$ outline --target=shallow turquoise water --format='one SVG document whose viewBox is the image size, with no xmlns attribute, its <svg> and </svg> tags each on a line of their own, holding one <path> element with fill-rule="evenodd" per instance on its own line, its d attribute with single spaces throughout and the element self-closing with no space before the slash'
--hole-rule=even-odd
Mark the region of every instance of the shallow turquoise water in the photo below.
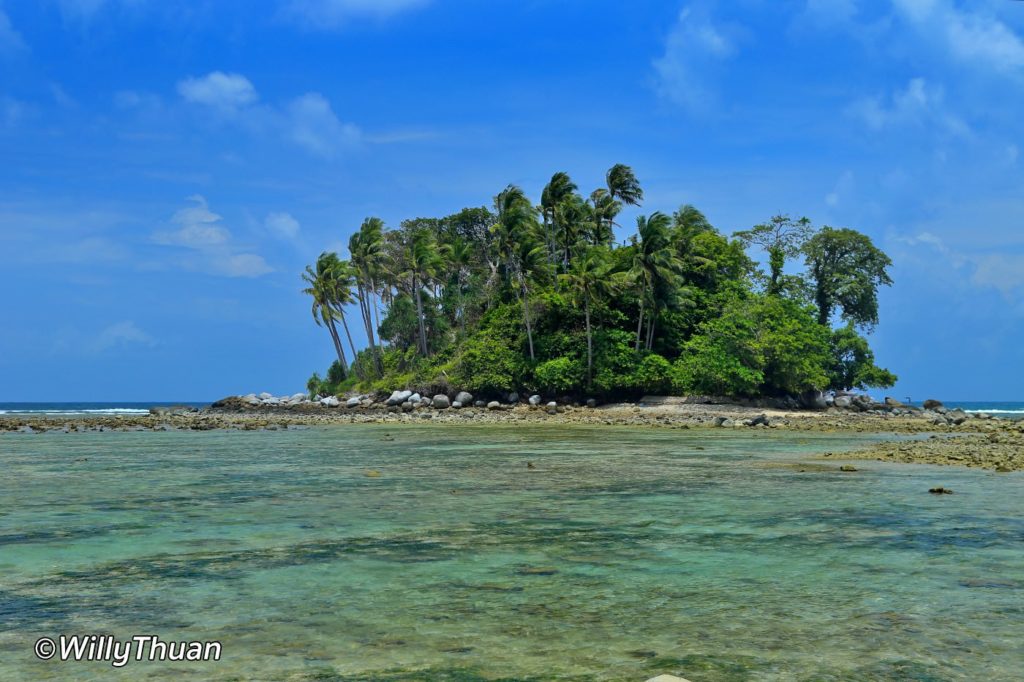
<svg viewBox="0 0 1024 682">
<path fill-rule="evenodd" d="M 728 680 L 1021 680 L 1024 651 L 1024 476 L 860 461 L 856 474 L 839 473 L 836 463 L 808 463 L 804 472 L 786 465 L 819 450 L 840 450 L 864 437 L 618 429 L 347 426 L 303 431 L 6 435 L 0 442 L 0 679 L 439 680 L 643 680 L 666 671 L 700 682 Z M 224 657 L 211 663 L 132 663 L 118 670 L 106 663 L 38 662 L 31 653 L 35 638 L 63 633 L 156 634 L 162 639 L 221 640 Z M 935 484 L 953 488 L 955 495 L 928 495 Z"/>
</svg>

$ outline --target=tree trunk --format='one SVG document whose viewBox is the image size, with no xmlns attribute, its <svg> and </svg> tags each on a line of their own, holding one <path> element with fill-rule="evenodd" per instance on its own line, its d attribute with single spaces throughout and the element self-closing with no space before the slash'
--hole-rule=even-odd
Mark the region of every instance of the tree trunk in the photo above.
<svg viewBox="0 0 1024 682">
<path fill-rule="evenodd" d="M 592 384 L 592 371 L 593 359 L 592 338 L 590 318 L 589 304 L 585 302 L 585 316 L 587 340 L 587 350 L 588 354 L 587 369 L 587 388 L 590 389 Z"/>
<path fill-rule="evenodd" d="M 523 292 L 523 300 L 524 318 L 528 339 L 528 343 L 531 361 L 535 361 L 534 347 L 533 342 L 528 298 L 529 294 L 528 289 L 524 283 L 522 288 Z"/>
<path fill-rule="evenodd" d="M 350 348 L 352 351 L 354 362 L 357 357 L 357 353 L 348 327 L 346 318 L 344 312 L 341 312 L 340 315 Z"/>
<path fill-rule="evenodd" d="M 424 317 L 421 296 L 421 287 L 417 286 L 417 279 L 414 273 L 413 278 L 413 286 L 416 300 L 418 321 L 420 340 L 420 349 L 423 356 L 426 357 L 428 353 Z"/>
<path fill-rule="evenodd" d="M 653 342 L 656 319 L 656 311 L 652 311 L 649 317 L 647 333 L 646 348 L 647 350 L 651 350 L 653 346 Z"/>
<path fill-rule="evenodd" d="M 338 357 L 338 359 L 343 369 L 343 373 L 347 378 L 348 372 L 348 365 L 333 318 L 327 318 L 327 326 L 331 335 Z"/>
<path fill-rule="evenodd" d="M 644 297 L 641 293 L 639 316 L 636 335 L 635 352 L 639 351 L 641 340 L 641 332 L 644 316 Z"/>
</svg>

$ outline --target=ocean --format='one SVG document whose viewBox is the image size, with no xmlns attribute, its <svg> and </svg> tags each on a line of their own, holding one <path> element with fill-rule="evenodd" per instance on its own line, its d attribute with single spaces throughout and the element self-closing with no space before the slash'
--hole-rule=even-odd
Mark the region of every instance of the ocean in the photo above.
<svg viewBox="0 0 1024 682">
<path fill-rule="evenodd" d="M 211 680 L 459 681 L 644 680 L 666 672 L 700 682 L 755 680 L 1019 680 L 1024 651 L 1024 517 L 1021 499 L 1022 474 L 856 460 L 857 473 L 839 472 L 839 461 L 807 460 L 811 454 L 854 447 L 878 438 L 868 435 L 603 428 L 561 425 L 534 426 L 349 425 L 266 432 L 129 432 L 0 436 L 0 680 L 125 680 L 179 678 Z M 106 662 L 38 661 L 32 643 L 63 634 L 104 634 L 125 642 L 135 635 L 222 643 L 222 660 L 201 662 L 131 661 L 120 669 Z M 954 495 L 928 494 L 935 485 L 952 488 Z"/>
</svg>

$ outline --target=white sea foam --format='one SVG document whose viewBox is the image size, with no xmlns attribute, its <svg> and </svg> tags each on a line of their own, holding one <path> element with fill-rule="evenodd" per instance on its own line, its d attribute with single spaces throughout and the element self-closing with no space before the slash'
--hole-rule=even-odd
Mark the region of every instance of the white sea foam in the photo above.
<svg viewBox="0 0 1024 682">
<path fill-rule="evenodd" d="M 0 414 L 36 414 L 45 415 L 49 414 L 64 415 L 84 415 L 88 414 L 105 415 L 140 415 L 149 414 L 149 409 L 125 408 L 89 409 L 72 409 L 18 409 L 0 410 Z"/>
</svg>

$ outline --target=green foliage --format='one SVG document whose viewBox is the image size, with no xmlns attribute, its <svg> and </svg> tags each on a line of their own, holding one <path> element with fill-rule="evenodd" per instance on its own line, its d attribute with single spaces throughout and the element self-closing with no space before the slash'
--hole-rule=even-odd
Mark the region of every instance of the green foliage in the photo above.
<svg viewBox="0 0 1024 682">
<path fill-rule="evenodd" d="M 487 332 L 482 332 L 466 341 L 454 366 L 457 383 L 468 390 L 476 392 L 493 393 L 508 390 L 522 385 L 524 362 L 521 350 L 510 346 L 506 338 Z"/>
<path fill-rule="evenodd" d="M 838 390 L 865 389 L 869 387 L 888 388 L 896 383 L 897 377 L 886 369 L 877 367 L 874 362 L 874 354 L 865 338 L 857 334 L 854 327 L 850 324 L 831 333 L 830 343 L 829 388 Z"/>
<path fill-rule="evenodd" d="M 582 384 L 586 370 L 583 365 L 578 359 L 567 357 L 559 357 L 542 363 L 534 369 L 534 382 L 539 389 L 548 393 L 562 393 L 575 391 Z"/>
<path fill-rule="evenodd" d="M 362 391 L 388 391 L 398 388 L 445 391 L 464 388 L 486 394 L 525 388 L 580 395 L 634 396 L 640 393 L 697 392 L 740 396 L 802 392 L 809 389 L 889 386 L 896 377 L 875 365 L 869 345 L 854 329 L 873 326 L 878 320 L 877 288 L 888 283 L 888 259 L 866 236 L 852 230 L 824 228 L 816 235 L 808 220 L 778 216 L 731 239 L 721 234 L 699 210 L 686 204 L 670 215 L 656 211 L 637 220 L 637 234 L 619 246 L 615 241 L 616 220 L 625 205 L 639 205 L 644 193 L 631 168 L 619 163 L 606 172 L 604 185 L 582 192 L 565 171 L 555 173 L 536 202 L 512 184 L 494 196 L 493 208 L 468 208 L 447 217 L 406 219 L 398 229 L 388 229 L 379 218 L 367 218 L 349 240 L 350 261 L 326 252 L 304 274 L 313 319 L 327 331 L 338 359 L 323 379 L 315 373 L 306 386 L 313 393 L 334 393 L 356 386 Z M 745 250 L 751 246 L 767 253 L 768 273 L 760 274 Z M 369 348 L 356 352 L 347 341 L 361 323 Z M 799 251 L 805 255 L 806 273 L 786 272 Z M 828 324 L 837 312 L 849 325 L 833 332 Z M 356 354 L 348 368 L 346 349 Z"/>
<path fill-rule="evenodd" d="M 673 371 L 672 364 L 662 356 L 652 353 L 642 359 L 636 369 L 633 384 L 644 393 L 659 394 L 666 394 L 671 393 L 673 386 Z"/>
</svg>

